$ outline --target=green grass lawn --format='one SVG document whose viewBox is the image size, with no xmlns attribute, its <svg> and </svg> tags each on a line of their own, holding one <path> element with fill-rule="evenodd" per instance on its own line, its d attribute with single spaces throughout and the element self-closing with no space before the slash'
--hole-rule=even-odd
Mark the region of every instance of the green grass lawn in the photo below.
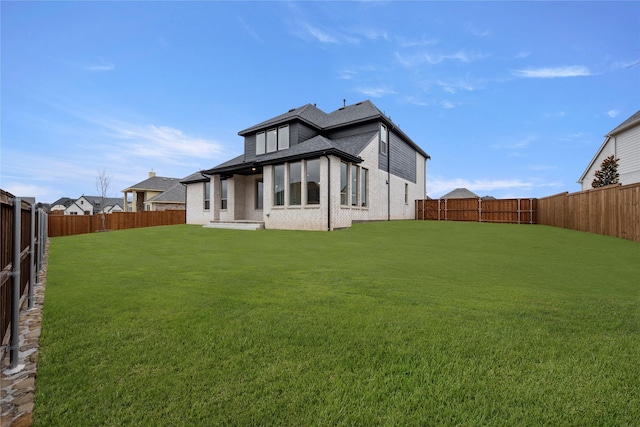
<svg viewBox="0 0 640 427">
<path fill-rule="evenodd" d="M 544 226 L 409 221 L 360 224 L 338 232 L 216 230 L 187 225 L 151 228 L 54 238 L 51 243 L 34 413 L 35 425 L 71 426 L 352 425 L 554 425 L 638 425 L 640 418 L 640 243 Z"/>
</svg>

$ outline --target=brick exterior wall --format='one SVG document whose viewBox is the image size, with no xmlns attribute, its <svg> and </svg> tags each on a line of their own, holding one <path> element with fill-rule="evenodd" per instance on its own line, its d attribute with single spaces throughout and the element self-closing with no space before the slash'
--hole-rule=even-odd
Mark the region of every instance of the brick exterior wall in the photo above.
<svg viewBox="0 0 640 427">
<path fill-rule="evenodd" d="M 204 183 L 200 182 L 186 185 L 186 207 L 187 205 L 186 220 L 186 224 L 205 224 L 210 222 L 212 218 L 212 213 L 211 209 L 207 210 L 204 209 Z M 210 199 L 210 205 L 213 206 L 213 199 Z"/>
</svg>

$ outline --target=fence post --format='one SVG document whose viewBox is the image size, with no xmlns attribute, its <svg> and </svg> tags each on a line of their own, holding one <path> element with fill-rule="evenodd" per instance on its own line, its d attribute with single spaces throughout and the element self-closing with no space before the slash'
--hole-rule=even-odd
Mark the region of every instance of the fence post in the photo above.
<svg viewBox="0 0 640 427">
<path fill-rule="evenodd" d="M 34 203 L 31 207 L 30 235 L 29 256 L 29 276 L 28 295 L 27 299 L 28 303 L 28 309 L 32 309 L 34 305 L 34 300 L 33 296 L 35 280 L 35 255 L 36 223 L 35 219 L 37 212 L 35 204 Z"/>
<path fill-rule="evenodd" d="M 478 198 L 478 214 L 479 212 L 478 222 L 482 222 L 482 199 L 480 198 Z"/>
<path fill-rule="evenodd" d="M 19 315 L 20 293 L 20 264 L 21 242 L 21 207 L 22 199 L 18 197 L 14 199 L 14 220 L 13 243 L 12 271 L 11 316 L 10 341 L 9 349 L 10 357 L 10 365 L 9 369 L 13 370 L 18 368 L 19 348 Z"/>
</svg>

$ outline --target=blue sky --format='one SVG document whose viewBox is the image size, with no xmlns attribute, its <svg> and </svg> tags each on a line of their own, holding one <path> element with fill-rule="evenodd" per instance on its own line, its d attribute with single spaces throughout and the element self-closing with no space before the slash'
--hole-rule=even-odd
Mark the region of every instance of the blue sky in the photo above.
<svg viewBox="0 0 640 427">
<path fill-rule="evenodd" d="M 198 170 L 210 168 L 242 153 L 243 141 L 237 132 L 295 107 L 313 103 L 326 112 L 369 98 L 433 158 L 427 163 L 427 193 L 433 198 L 459 187 L 495 197 L 538 197 L 580 189 L 576 182 L 604 140 L 604 135 L 640 109 L 640 2 L 397 2 L 375 1 L 336 2 L 1 2 L 1 183 L 4 190 L 44 202 L 96 193 L 96 177 L 103 170 L 113 178 L 109 196 L 122 196 L 121 190 L 147 178 L 150 169 L 162 176 L 182 178 Z"/>
</svg>

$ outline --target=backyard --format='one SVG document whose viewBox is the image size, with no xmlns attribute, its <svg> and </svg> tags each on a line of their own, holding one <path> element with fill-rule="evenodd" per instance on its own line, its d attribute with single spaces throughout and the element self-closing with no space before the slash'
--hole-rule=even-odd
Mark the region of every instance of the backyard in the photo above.
<svg viewBox="0 0 640 427">
<path fill-rule="evenodd" d="M 34 412 L 34 425 L 94 426 L 101 425 L 189 426 L 232 425 L 638 425 L 640 406 L 640 243 L 541 225 L 511 225 L 426 221 L 400 221 L 362 224 L 334 232 L 216 230 L 187 225 L 156 227 L 55 238 L 51 240 Z"/>
</svg>

